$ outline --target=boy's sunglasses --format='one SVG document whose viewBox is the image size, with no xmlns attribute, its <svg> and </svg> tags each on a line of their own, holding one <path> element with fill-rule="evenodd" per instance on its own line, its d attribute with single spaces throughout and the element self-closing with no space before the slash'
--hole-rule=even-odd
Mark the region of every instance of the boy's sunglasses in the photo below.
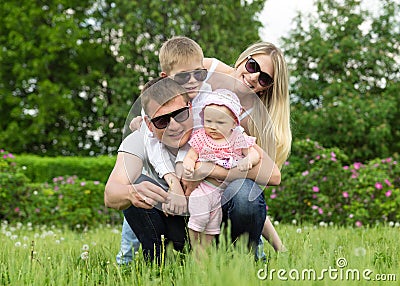
<svg viewBox="0 0 400 286">
<path fill-rule="evenodd" d="M 189 105 L 185 107 L 166 114 L 156 117 L 150 120 L 157 129 L 165 129 L 169 124 L 172 117 L 175 121 L 180 123 L 186 121 L 189 117 L 190 111 L 189 113 L 190 105 Z"/>
<path fill-rule="evenodd" d="M 173 76 L 173 78 L 178 84 L 182 85 L 188 83 L 192 75 L 198 81 L 203 81 L 206 79 L 207 75 L 207 69 L 198 69 L 200 70 L 195 70 L 188 72 L 184 72 L 178 73 Z"/>
<path fill-rule="evenodd" d="M 247 62 L 245 63 L 245 67 L 248 72 L 251 73 L 255 73 L 259 72 L 260 73 L 258 79 L 259 84 L 264 87 L 268 87 L 272 85 L 274 82 L 273 83 L 273 78 L 268 74 L 264 72 L 262 72 L 260 66 L 256 60 L 255 60 L 250 56 L 249 55 Z"/>
</svg>

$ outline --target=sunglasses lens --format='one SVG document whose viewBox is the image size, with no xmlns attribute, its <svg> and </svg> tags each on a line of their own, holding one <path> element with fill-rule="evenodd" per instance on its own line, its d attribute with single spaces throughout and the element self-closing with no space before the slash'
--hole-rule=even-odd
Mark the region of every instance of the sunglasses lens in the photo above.
<svg viewBox="0 0 400 286">
<path fill-rule="evenodd" d="M 175 121 L 179 122 L 183 122 L 188 119 L 189 115 L 189 110 L 190 109 L 186 108 L 180 112 L 173 117 Z"/>
<path fill-rule="evenodd" d="M 258 64 L 254 59 L 250 58 L 250 60 L 249 58 L 245 65 L 246 70 L 251 73 L 255 73 L 259 71 L 260 69 L 259 65 Z"/>
<path fill-rule="evenodd" d="M 259 81 L 260 85 L 265 87 L 269 86 L 273 84 L 273 80 L 267 73 L 261 72 L 263 73 L 260 73 L 258 81 Z"/>
<path fill-rule="evenodd" d="M 166 116 L 161 116 L 154 119 L 152 121 L 155 127 L 159 129 L 164 129 L 168 126 L 171 117 L 168 115 L 164 115 Z"/>
<path fill-rule="evenodd" d="M 186 72 L 182 72 L 182 73 L 175 74 L 174 79 L 178 84 L 182 85 L 186 83 L 190 80 L 191 74 Z"/>
<path fill-rule="evenodd" d="M 193 72 L 194 78 L 198 81 L 204 81 L 206 79 L 207 75 L 207 70 L 205 69 L 201 69 L 203 70 L 197 70 Z"/>
</svg>

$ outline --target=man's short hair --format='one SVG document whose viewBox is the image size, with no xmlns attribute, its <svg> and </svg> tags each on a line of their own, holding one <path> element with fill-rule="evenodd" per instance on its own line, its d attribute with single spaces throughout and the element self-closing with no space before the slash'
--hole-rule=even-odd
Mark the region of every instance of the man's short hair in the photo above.
<svg viewBox="0 0 400 286">
<path fill-rule="evenodd" d="M 162 46 L 159 53 L 159 59 L 161 70 L 169 75 L 176 65 L 181 64 L 185 64 L 193 62 L 195 60 L 202 62 L 204 57 L 202 49 L 198 43 L 191 39 L 183 36 L 175 36 L 165 42 Z"/>
<path fill-rule="evenodd" d="M 161 106 L 165 104 L 174 98 L 178 96 L 182 96 L 186 102 L 189 102 L 189 96 L 185 88 L 184 88 L 176 82 L 170 78 L 166 77 L 159 77 L 149 81 L 145 84 L 141 93 L 141 101 L 142 107 L 147 115 L 149 114 L 148 105 L 151 99 L 161 105 Z"/>
</svg>

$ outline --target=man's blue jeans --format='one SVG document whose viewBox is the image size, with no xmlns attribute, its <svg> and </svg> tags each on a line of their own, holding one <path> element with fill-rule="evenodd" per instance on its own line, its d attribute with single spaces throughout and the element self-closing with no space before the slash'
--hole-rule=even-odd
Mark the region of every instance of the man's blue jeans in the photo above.
<svg viewBox="0 0 400 286">
<path fill-rule="evenodd" d="M 258 185 L 253 181 L 248 179 L 239 179 L 230 183 L 222 195 L 223 222 L 230 221 L 231 229 L 231 238 L 233 242 L 242 234 L 248 234 L 249 244 L 257 254 L 257 246 L 260 241 L 261 232 L 266 218 L 266 205 L 262 191 Z M 155 255 L 158 261 L 159 259 L 161 242 L 160 238 L 163 233 L 166 239 L 165 243 L 172 241 L 176 250 L 183 250 L 184 244 L 187 240 L 185 219 L 181 216 L 170 216 L 166 217 L 162 212 L 156 208 L 149 210 L 142 209 L 133 206 L 123 211 L 126 219 L 141 243 L 146 258 L 153 260 Z M 156 183 L 152 179 L 146 176 L 141 175 L 136 183 L 146 180 Z M 256 258 L 261 258 L 258 254 Z"/>
</svg>

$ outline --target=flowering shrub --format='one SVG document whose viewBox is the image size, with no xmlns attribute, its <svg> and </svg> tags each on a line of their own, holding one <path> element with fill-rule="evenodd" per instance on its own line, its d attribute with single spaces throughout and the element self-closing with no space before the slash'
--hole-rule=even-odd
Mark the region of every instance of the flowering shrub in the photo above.
<svg viewBox="0 0 400 286">
<path fill-rule="evenodd" d="M 81 180 L 75 176 L 69 177 L 55 177 L 51 182 L 43 183 L 32 183 L 22 172 L 23 170 L 16 165 L 11 154 L 1 150 L 0 169 L 1 169 L 0 180 L 0 198 L 3 206 L 0 211 L 0 218 L 12 221 L 28 221 L 35 224 L 52 224 L 58 226 L 68 226 L 72 228 L 82 227 L 108 223 L 121 223 L 121 212 L 116 211 L 109 209 L 104 206 L 104 184 L 97 181 L 87 181 Z"/>
<path fill-rule="evenodd" d="M 348 165 L 348 157 L 337 148 L 323 148 L 319 143 L 309 140 L 305 140 L 295 143 L 292 156 L 282 170 L 282 182 L 280 186 L 267 188 L 266 197 L 270 215 L 279 220 L 289 223 L 292 219 L 317 223 L 322 221 L 340 224 L 349 224 L 358 226 L 375 223 L 377 221 L 400 221 L 400 215 L 397 211 L 400 207 L 400 167 L 394 159 L 388 158 L 383 160 L 377 159 L 365 164 L 358 162 Z"/>
</svg>

